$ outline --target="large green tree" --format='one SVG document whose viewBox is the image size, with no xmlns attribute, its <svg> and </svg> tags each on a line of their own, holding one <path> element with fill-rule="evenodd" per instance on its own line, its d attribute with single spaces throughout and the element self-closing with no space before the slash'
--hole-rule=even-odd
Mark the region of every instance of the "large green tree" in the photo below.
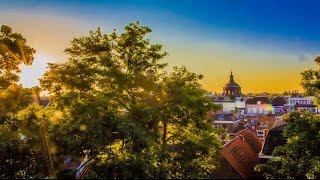
<svg viewBox="0 0 320 180">
<path fill-rule="evenodd" d="M 120 34 L 115 31 L 110 34 L 103 34 L 100 29 L 90 32 L 89 36 L 77 38 L 71 41 L 71 46 L 64 51 L 70 56 L 66 63 L 56 64 L 49 64 L 49 69 L 41 80 L 41 87 L 48 91 L 52 98 L 51 108 L 64 114 L 61 123 L 52 124 L 49 129 L 52 139 L 58 147 L 58 154 L 70 155 L 74 157 L 82 155 L 82 151 L 89 150 L 91 156 L 96 157 L 93 170 L 99 177 L 106 178 L 118 177 L 129 178 L 148 178 L 165 177 L 169 178 L 196 177 L 207 177 L 216 166 L 216 157 L 220 144 L 218 137 L 212 128 L 211 122 L 207 117 L 207 112 L 218 108 L 211 101 L 204 96 L 204 91 L 198 81 L 203 77 L 187 71 L 185 67 L 175 69 L 171 74 L 164 73 L 163 69 L 168 64 L 159 62 L 167 53 L 162 50 L 162 45 L 152 43 L 145 36 L 152 31 L 138 22 L 125 26 L 124 32 Z"/>
</svg>

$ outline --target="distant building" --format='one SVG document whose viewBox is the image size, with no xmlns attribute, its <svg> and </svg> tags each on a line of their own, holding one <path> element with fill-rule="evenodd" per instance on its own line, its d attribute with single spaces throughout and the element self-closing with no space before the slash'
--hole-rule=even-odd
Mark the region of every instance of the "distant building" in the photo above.
<svg viewBox="0 0 320 180">
<path fill-rule="evenodd" d="M 269 97 L 265 97 L 261 96 L 263 97 L 254 97 L 247 100 L 247 109 L 246 114 L 249 115 L 255 115 L 268 114 L 272 114 L 273 110 L 273 109 L 270 98 Z"/>
<path fill-rule="evenodd" d="M 314 106 L 313 97 L 300 97 L 302 96 L 297 97 L 295 96 L 293 97 L 288 98 L 288 111 L 291 112 L 296 111 L 294 110 L 302 111 L 307 110 L 313 113 L 318 113 L 318 108 L 315 104 Z"/>
<path fill-rule="evenodd" d="M 296 111 L 310 111 L 311 113 L 318 114 L 319 112 L 319 110 L 317 106 L 313 104 L 296 104 L 294 107 Z"/>
<path fill-rule="evenodd" d="M 222 97 L 228 97 L 232 99 L 236 97 L 241 97 L 244 95 L 241 92 L 241 88 L 234 80 L 234 78 L 232 73 L 231 71 L 230 80 L 225 86 L 224 85 Z"/>
<path fill-rule="evenodd" d="M 280 96 L 278 96 L 272 99 L 272 104 L 273 110 L 272 114 L 281 115 L 283 115 L 287 113 L 287 102 L 285 98 Z"/>
<path fill-rule="evenodd" d="M 219 112 L 217 113 L 213 113 L 210 115 L 213 120 L 214 120 L 213 125 L 214 128 L 217 129 L 221 128 L 225 128 L 227 133 L 234 133 L 238 130 L 241 119 L 241 118 L 234 113 L 228 112 Z"/>
<path fill-rule="evenodd" d="M 214 100 L 213 102 L 216 104 L 220 105 L 222 108 L 222 112 L 236 112 L 236 104 L 235 100 Z"/>
</svg>

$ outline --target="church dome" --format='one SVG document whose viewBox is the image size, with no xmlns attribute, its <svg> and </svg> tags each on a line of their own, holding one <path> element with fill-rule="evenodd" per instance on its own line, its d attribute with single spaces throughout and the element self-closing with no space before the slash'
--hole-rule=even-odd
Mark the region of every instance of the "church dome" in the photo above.
<svg viewBox="0 0 320 180">
<path fill-rule="evenodd" d="M 240 87 L 239 84 L 238 84 L 234 82 L 229 82 L 223 87 Z"/>
<path fill-rule="evenodd" d="M 240 85 L 235 82 L 234 79 L 232 72 L 231 71 L 230 80 L 225 86 L 224 85 L 223 92 L 222 96 L 225 97 L 231 97 L 229 96 L 236 97 L 240 97 L 244 95 L 241 93 L 241 89 Z"/>
</svg>

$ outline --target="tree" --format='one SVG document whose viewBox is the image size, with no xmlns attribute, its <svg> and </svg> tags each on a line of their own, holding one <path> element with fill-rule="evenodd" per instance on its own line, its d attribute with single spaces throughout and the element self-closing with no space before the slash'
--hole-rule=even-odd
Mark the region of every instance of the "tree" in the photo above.
<svg viewBox="0 0 320 180">
<path fill-rule="evenodd" d="M 50 163 L 45 162 L 47 161 L 46 154 L 42 154 L 49 148 L 42 142 L 42 139 L 47 137 L 40 132 L 42 132 L 43 120 L 37 116 L 39 112 L 42 112 L 42 108 L 36 105 L 32 105 L 33 102 L 38 102 L 37 91 L 38 87 L 30 88 L 24 88 L 20 85 L 15 84 L 19 79 L 20 68 L 19 67 L 20 64 L 31 65 L 33 60 L 34 49 L 27 45 L 26 39 L 19 33 L 14 33 L 10 27 L 2 24 L 0 31 L 0 109 L 0 131 L 1 136 L 0 151 L 1 156 L 0 159 L 0 178 L 43 178 L 48 176 L 48 172 L 46 172 Z"/>
<path fill-rule="evenodd" d="M 18 73 L 20 73 L 19 64 L 31 65 L 33 61 L 33 55 L 36 51 L 34 49 L 27 45 L 27 41 L 22 35 L 18 33 L 14 33 L 10 27 L 2 24 L 0 31 L 0 90 L 6 89 L 11 84 L 19 81 Z"/>
<path fill-rule="evenodd" d="M 153 127 L 145 129 L 146 125 L 142 118 L 136 116 L 144 115 L 139 106 L 144 105 L 138 102 L 145 101 L 144 97 L 150 93 L 156 85 L 154 81 L 146 76 L 146 71 L 150 69 L 156 70 L 162 68 L 167 64 L 159 64 L 157 61 L 167 54 L 161 50 L 162 46 L 150 44 L 149 40 L 145 40 L 143 36 L 152 31 L 147 27 L 143 27 L 137 23 L 126 26 L 125 33 L 118 35 L 115 31 L 109 35 L 102 34 L 100 28 L 95 32 L 90 32 L 90 37 L 75 38 L 72 42 L 71 47 L 65 50 L 70 55 L 69 62 L 62 64 L 49 64 L 50 69 L 41 80 L 41 86 L 50 92 L 53 100 L 53 106 L 59 109 L 69 109 L 70 125 L 76 125 L 72 134 L 76 135 L 79 130 L 80 125 L 85 125 L 87 128 L 85 132 L 91 131 L 90 127 L 95 122 L 100 125 L 94 127 L 101 128 L 101 130 L 92 130 L 93 135 L 80 132 L 85 137 L 77 143 L 85 142 L 83 148 L 92 150 L 97 149 L 90 145 L 89 136 L 94 136 L 99 134 L 99 139 L 104 140 L 102 144 L 107 145 L 114 140 L 107 141 L 106 137 L 117 136 L 125 136 L 122 134 L 112 135 L 113 129 L 117 128 L 113 123 L 122 123 L 122 116 L 123 112 L 129 112 L 128 117 L 138 118 L 136 130 L 142 128 L 141 130 L 153 131 Z M 111 131 L 104 132 L 103 128 L 109 128 Z M 149 122 L 146 126 L 152 126 L 153 122 Z M 73 151 L 79 149 L 68 146 Z M 65 140 L 66 143 L 75 141 Z M 107 133 L 104 137 L 101 133 Z M 145 139 L 141 137 L 141 142 Z M 126 134 L 129 132 L 122 132 Z"/>
<path fill-rule="evenodd" d="M 319 103 L 320 97 L 320 73 L 319 69 L 316 70 L 310 69 L 301 73 L 302 75 L 302 79 L 301 84 L 304 89 L 306 94 L 310 96 L 314 96 L 316 97 L 315 101 Z M 319 67 L 320 65 L 320 57 L 318 56 L 314 61 L 316 62 Z"/>
<path fill-rule="evenodd" d="M 40 130 L 40 126 L 42 126 L 41 121 L 43 117 L 43 111 L 41 107 L 35 104 L 24 109 L 19 111 L 4 124 L 0 125 L 1 133 L 0 149 L 1 153 L 0 164 L 1 169 L 0 174 L 0 178 L 44 178 L 48 176 L 48 169 L 50 162 L 47 161 L 46 152 L 45 154 L 47 148 L 43 141 L 44 136 Z"/>
<path fill-rule="evenodd" d="M 127 25 L 123 33 L 119 34 L 115 31 L 110 34 L 103 34 L 99 28 L 88 36 L 73 39 L 70 47 L 64 51 L 70 56 L 66 63 L 56 64 L 49 64 L 49 69 L 40 81 L 41 87 L 48 91 L 53 99 L 50 109 L 63 112 L 62 121 L 49 127 L 51 138 L 59 148 L 57 154 L 81 157 L 83 150 L 90 150 L 90 155 L 96 157 L 92 170 L 102 178 L 120 178 L 195 177 L 205 177 L 215 168 L 216 162 L 215 156 L 220 146 L 219 138 L 212 128 L 212 123 L 207 117 L 208 111 L 218 109 L 209 99 L 204 96 L 204 91 L 197 81 L 203 77 L 187 71 L 184 67 L 175 69 L 171 74 L 164 73 L 163 69 L 168 64 L 158 62 L 168 54 L 162 50 L 162 45 L 152 44 L 145 37 L 152 30 L 138 22 Z"/>
<path fill-rule="evenodd" d="M 96 168 L 98 173 L 104 178 L 111 177 L 107 174 L 116 174 L 121 178 L 127 177 L 170 178 L 185 178 L 208 177 L 217 166 L 217 162 L 216 158 L 219 151 L 220 143 L 217 133 L 213 130 L 211 120 L 207 117 L 207 113 L 211 110 L 216 110 L 217 106 L 213 104 L 208 98 L 204 96 L 204 91 L 201 87 L 198 81 L 203 76 L 190 73 L 185 67 L 179 68 L 174 66 L 174 71 L 169 74 L 164 74 L 162 79 L 159 83 L 162 90 L 157 114 L 159 119 L 158 127 L 160 127 L 159 138 L 147 142 L 149 147 L 142 150 L 146 153 L 134 152 L 129 152 L 133 147 L 132 143 L 125 144 L 121 141 L 117 141 L 100 153 Z M 153 103 L 150 103 L 148 109 L 152 108 Z"/>
<path fill-rule="evenodd" d="M 33 93 L 33 89 L 31 88 L 24 88 L 15 84 L 11 84 L 8 88 L 4 90 L 0 90 L 0 103 L 1 101 L 0 108 L 0 124 L 2 124 L 9 120 L 12 117 L 20 110 L 24 108 L 25 108 L 32 103 L 33 99 L 32 97 Z"/>
<path fill-rule="evenodd" d="M 320 119 L 319 115 L 314 115 L 307 111 L 305 112 L 294 112 L 289 114 L 285 119 L 286 126 L 283 135 L 284 137 L 288 138 L 287 144 L 276 148 L 273 152 L 274 159 L 270 160 L 265 164 L 258 165 L 256 170 L 262 173 L 267 178 L 312 178 L 312 179 L 320 177 L 320 155 L 318 149 L 320 145 L 320 137 L 319 133 L 320 129 Z M 314 70 L 310 69 L 301 73 L 302 75 L 302 79 L 301 84 L 305 90 L 307 95 L 316 96 L 315 100 L 319 103 L 320 95 L 320 85 L 319 70 Z M 319 66 L 319 56 L 314 60 Z"/>
<path fill-rule="evenodd" d="M 320 145 L 320 118 L 318 115 L 314 115 L 307 111 L 303 112 L 294 112 L 290 114 L 285 118 L 286 126 L 283 135 L 284 137 L 288 138 L 287 145 L 277 147 L 273 152 L 274 159 L 270 160 L 265 164 L 258 165 L 256 170 L 262 173 L 264 177 L 269 178 L 288 178 L 301 179 L 309 178 L 316 179 L 320 177 L 320 170 L 319 166 L 320 158 L 320 154 L 318 148 Z"/>
<path fill-rule="evenodd" d="M 208 112 L 220 109 L 220 107 L 212 103 L 210 99 L 204 96 L 205 93 L 198 81 L 204 77 L 190 72 L 184 67 L 174 67 L 173 72 L 164 77 L 163 87 L 165 96 L 161 99 L 162 105 L 162 110 L 161 115 L 162 119 L 161 123 L 162 129 L 162 151 L 163 159 L 160 158 L 160 169 L 168 171 L 161 178 L 207 178 L 217 166 L 217 160 L 216 158 L 221 144 L 219 140 L 217 131 L 213 130 L 212 125 L 212 120 L 208 116 Z"/>
</svg>

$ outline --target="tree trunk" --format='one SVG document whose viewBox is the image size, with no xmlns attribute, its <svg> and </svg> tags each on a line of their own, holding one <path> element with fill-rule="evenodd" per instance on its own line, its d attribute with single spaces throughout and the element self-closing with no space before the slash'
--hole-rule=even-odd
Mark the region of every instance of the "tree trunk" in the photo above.
<svg viewBox="0 0 320 180">
<path fill-rule="evenodd" d="M 166 143 L 167 128 L 167 122 L 165 121 L 163 121 L 163 127 L 162 142 L 162 148 L 164 152 L 166 149 L 166 145 L 167 141 Z"/>
</svg>

